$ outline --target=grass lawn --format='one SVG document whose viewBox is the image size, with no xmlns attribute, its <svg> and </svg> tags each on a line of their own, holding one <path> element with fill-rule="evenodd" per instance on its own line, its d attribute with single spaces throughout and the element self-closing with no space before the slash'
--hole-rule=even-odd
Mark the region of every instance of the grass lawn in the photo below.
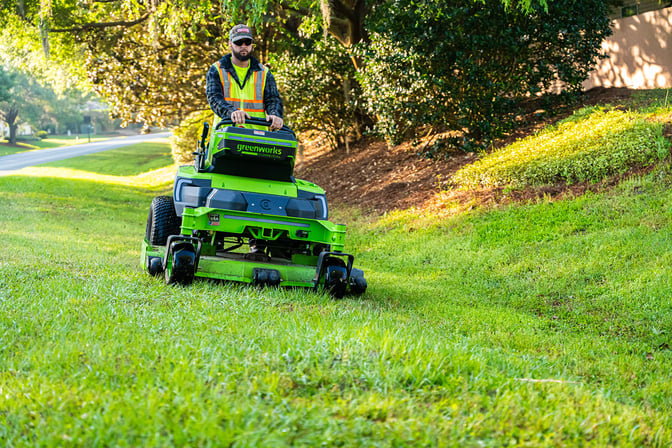
<svg viewBox="0 0 672 448">
<path fill-rule="evenodd" d="M 7 140 L 0 139 L 0 156 L 3 156 L 26 151 L 35 150 L 58 147 L 85 143 L 89 143 L 89 139 L 86 134 L 82 136 L 70 135 L 72 136 L 63 135 L 50 137 L 42 140 L 38 139 L 32 139 L 23 141 L 19 140 L 16 146 L 8 146 Z M 94 142 L 107 140 L 116 136 L 111 134 L 107 135 L 96 134 L 90 138 L 90 142 Z"/>
<path fill-rule="evenodd" d="M 304 290 L 261 289 L 234 284 L 197 281 L 189 287 L 171 287 L 139 270 L 139 250 L 151 197 L 171 192 L 170 168 L 142 175 L 143 167 L 114 177 L 117 156 L 83 172 L 77 166 L 34 168 L 0 179 L 3 248 L 0 265 L 0 438 L 6 446 L 476 446 L 670 446 L 672 442 L 672 302 L 669 295 L 672 285 L 672 170 L 665 164 L 647 177 L 632 179 L 611 192 L 561 201 L 509 206 L 447 218 L 427 217 L 404 211 L 375 219 L 355 209 L 332 210 L 333 221 L 349 224 L 347 247 L 366 274 L 370 288 L 360 298 L 335 301 L 325 294 Z M 123 153 L 126 166 L 145 166 L 145 152 Z"/>
<path fill-rule="evenodd" d="M 171 150 L 168 138 L 156 139 L 151 142 L 138 143 L 113 150 L 100 152 L 80 157 L 62 160 L 41 165 L 45 167 L 66 168 L 90 172 L 104 175 L 121 176 L 132 176 L 138 173 L 142 173 L 162 168 L 172 163 Z"/>
</svg>

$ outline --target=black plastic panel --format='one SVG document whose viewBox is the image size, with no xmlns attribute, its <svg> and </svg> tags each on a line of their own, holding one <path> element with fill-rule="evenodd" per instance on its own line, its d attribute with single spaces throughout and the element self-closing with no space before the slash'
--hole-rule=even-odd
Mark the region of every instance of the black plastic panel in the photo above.
<svg viewBox="0 0 672 448">
<path fill-rule="evenodd" d="M 248 204 L 244 196 L 241 192 L 229 190 L 213 190 L 211 194 L 208 197 L 205 204 L 208 207 L 229 210 L 247 211 L 248 207 Z"/>
<path fill-rule="evenodd" d="M 290 199 L 287 204 L 286 208 L 286 212 L 288 216 L 313 219 L 317 219 L 315 205 L 315 201 L 303 199 Z"/>
<path fill-rule="evenodd" d="M 206 198 L 211 190 L 211 183 L 209 179 L 195 179 L 180 177 L 178 176 L 175 181 L 174 185 L 173 196 L 177 216 L 181 216 L 185 207 L 189 207 L 193 208 L 205 205 Z"/>
</svg>

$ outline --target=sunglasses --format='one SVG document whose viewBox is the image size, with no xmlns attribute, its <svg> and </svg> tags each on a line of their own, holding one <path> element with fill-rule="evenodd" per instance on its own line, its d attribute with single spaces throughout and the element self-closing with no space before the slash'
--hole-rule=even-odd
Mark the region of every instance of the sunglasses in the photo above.
<svg viewBox="0 0 672 448">
<path fill-rule="evenodd" d="M 242 39 L 235 42 L 234 43 L 235 45 L 240 46 L 248 46 L 252 45 L 253 41 L 250 39 Z"/>
</svg>

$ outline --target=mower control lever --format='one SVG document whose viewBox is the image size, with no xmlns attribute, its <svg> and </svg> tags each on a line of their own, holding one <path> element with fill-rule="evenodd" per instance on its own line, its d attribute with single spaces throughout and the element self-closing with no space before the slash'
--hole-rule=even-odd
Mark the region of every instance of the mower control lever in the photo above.
<svg viewBox="0 0 672 448">
<path fill-rule="evenodd" d="M 209 133 L 210 125 L 206 122 L 204 122 L 201 137 L 198 143 L 197 151 L 192 154 L 195 156 L 195 166 L 197 171 L 201 171 L 205 165 L 206 145 L 206 141 Z"/>
</svg>

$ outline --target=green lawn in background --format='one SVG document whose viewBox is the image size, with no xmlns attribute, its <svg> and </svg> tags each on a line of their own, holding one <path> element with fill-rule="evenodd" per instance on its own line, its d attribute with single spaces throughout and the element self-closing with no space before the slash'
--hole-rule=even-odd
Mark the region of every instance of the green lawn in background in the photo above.
<svg viewBox="0 0 672 448">
<path fill-rule="evenodd" d="M 65 135 L 61 136 L 59 135 L 40 140 L 41 139 L 32 139 L 19 140 L 16 147 L 12 146 L 6 146 L 9 141 L 0 139 L 0 156 L 3 156 L 26 151 L 35 150 L 58 147 L 78 144 L 89 143 L 89 139 L 87 135 L 79 136 L 73 135 L 69 136 Z M 115 134 L 96 134 L 91 136 L 90 142 L 94 142 L 107 140 L 118 136 Z"/>
<path fill-rule="evenodd" d="M 157 139 L 153 141 L 130 145 L 115 149 L 96 153 L 70 159 L 66 159 L 41 165 L 47 167 L 67 168 L 107 175 L 122 176 L 130 176 L 162 168 L 172 163 L 171 149 L 168 139 Z"/>
<path fill-rule="evenodd" d="M 331 207 L 333 221 L 348 223 L 347 247 L 366 274 L 370 286 L 364 296 L 337 301 L 322 293 L 199 281 L 188 287 L 171 287 L 139 270 L 139 250 L 151 197 L 170 193 L 171 183 L 129 183 L 127 178 L 76 179 L 40 177 L 38 168 L 29 176 L 0 177 L 0 225 L 3 235 L 0 277 L 0 438 L 8 446 L 531 446 L 670 446 L 672 442 L 672 300 L 672 241 L 672 169 L 664 164 L 645 177 L 631 179 L 610 192 L 556 202 L 543 201 L 473 212 L 455 217 L 425 217 L 406 211 L 375 218 L 354 209 Z M 115 171 L 119 157 L 109 157 L 94 168 L 105 175 Z M 126 155 L 128 166 L 144 164 L 145 150 Z"/>
</svg>

